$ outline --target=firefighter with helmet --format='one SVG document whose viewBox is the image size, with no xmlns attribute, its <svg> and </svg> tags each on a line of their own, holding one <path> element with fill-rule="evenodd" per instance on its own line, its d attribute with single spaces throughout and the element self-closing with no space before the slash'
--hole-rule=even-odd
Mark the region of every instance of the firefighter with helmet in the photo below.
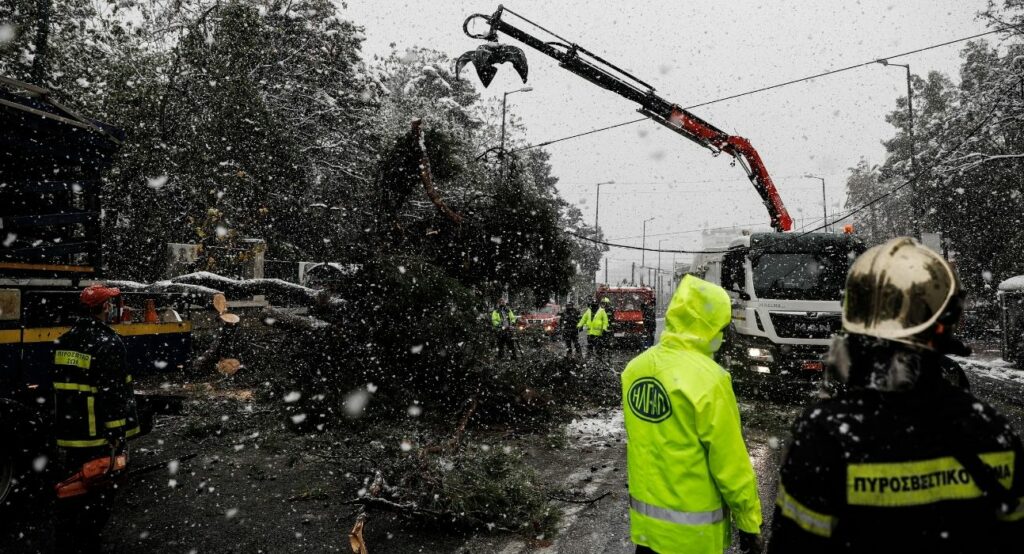
<svg viewBox="0 0 1024 554">
<path fill-rule="evenodd" d="M 55 352 L 51 373 L 54 398 L 54 434 L 64 478 L 82 470 L 84 464 L 103 458 L 112 459 L 127 452 L 126 440 L 139 432 L 131 375 L 127 371 L 126 349 L 122 340 L 107 323 L 113 301 L 121 294 L 118 288 L 94 285 L 83 290 L 79 297 L 84 313 L 69 330 L 55 341 Z M 63 498 L 58 490 L 56 533 L 57 552 L 98 552 L 100 548 L 100 533 L 111 511 L 114 489 L 111 482 L 106 481 L 81 495 Z"/>
<path fill-rule="evenodd" d="M 823 399 L 807 409 L 795 422 L 792 443 L 783 461 L 769 549 L 769 553 L 882 552 L 976 553 L 1019 552 L 1024 530 L 1024 449 L 1005 419 L 991 407 L 941 377 L 945 353 L 965 350 L 952 334 L 962 312 L 963 291 L 951 266 L 939 255 L 910 238 L 897 238 L 868 250 L 852 264 L 847 280 L 842 320 L 844 333 L 835 337 L 828 356 Z"/>
</svg>

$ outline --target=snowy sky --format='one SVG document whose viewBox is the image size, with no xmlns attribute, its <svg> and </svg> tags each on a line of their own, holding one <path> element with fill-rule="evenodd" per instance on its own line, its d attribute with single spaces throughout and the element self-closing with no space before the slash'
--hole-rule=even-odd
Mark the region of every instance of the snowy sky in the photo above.
<svg viewBox="0 0 1024 554">
<path fill-rule="evenodd" d="M 985 8 L 986 0 L 813 0 L 770 2 L 520 0 L 506 3 L 507 7 L 594 52 L 652 84 L 663 97 L 685 106 L 986 31 L 976 13 Z M 667 249 L 700 247 L 700 228 L 735 224 L 767 229 L 768 215 L 741 169 L 654 123 L 644 122 L 547 147 L 562 195 L 594 220 L 595 183 L 614 179 L 617 184 L 601 187 L 600 222 L 607 237 L 621 243 L 640 245 L 643 219 L 655 217 L 647 226 L 647 246 Z M 809 172 L 826 178 L 829 211 L 843 209 L 846 170 L 862 157 L 879 164 L 885 154 L 880 142 L 894 133 L 883 117 L 907 91 L 903 68 L 872 66 L 696 109 L 695 113 L 725 131 L 749 138 L 760 153 L 798 227 L 822 215 L 821 181 L 801 177 Z M 528 143 L 549 140 L 637 118 L 636 105 L 574 76 L 541 53 L 525 48 L 530 64 L 530 91 L 509 96 L 508 111 L 524 121 Z M 452 58 L 480 44 L 462 33 L 462 21 L 472 13 L 493 13 L 499 1 L 434 1 L 349 0 L 343 14 L 366 28 L 365 56 L 420 46 L 447 52 Z M 892 60 L 910 65 L 915 75 L 938 69 L 956 79 L 961 43 Z M 505 65 L 487 90 L 470 71 L 469 77 L 486 97 L 500 103 L 502 93 L 524 86 L 510 66 Z M 607 254 L 611 281 L 630 276 L 630 262 L 640 262 L 640 252 L 613 249 Z M 647 254 L 647 265 L 654 265 L 658 255 Z M 662 255 L 663 266 L 668 266 L 673 255 Z M 504 36 L 500 41 L 523 46 Z"/>
</svg>

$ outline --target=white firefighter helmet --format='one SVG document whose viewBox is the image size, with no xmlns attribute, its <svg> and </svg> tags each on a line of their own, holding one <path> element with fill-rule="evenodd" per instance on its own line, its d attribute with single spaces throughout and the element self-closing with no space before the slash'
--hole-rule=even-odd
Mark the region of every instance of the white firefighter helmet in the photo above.
<svg viewBox="0 0 1024 554">
<path fill-rule="evenodd" d="M 961 286 L 953 269 L 939 254 L 923 246 L 913 238 L 900 237 L 869 249 L 855 260 L 848 273 L 843 309 L 843 329 L 849 333 L 866 335 L 934 349 L 936 337 L 949 333 L 961 314 L 962 306 Z"/>
</svg>

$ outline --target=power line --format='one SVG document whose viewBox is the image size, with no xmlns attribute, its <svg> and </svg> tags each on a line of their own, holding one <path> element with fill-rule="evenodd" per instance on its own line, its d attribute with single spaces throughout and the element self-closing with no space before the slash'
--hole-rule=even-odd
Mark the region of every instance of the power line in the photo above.
<svg viewBox="0 0 1024 554">
<path fill-rule="evenodd" d="M 511 154 L 535 148 L 546 146 L 557 143 L 608 130 L 648 120 L 647 117 L 636 119 L 584 132 L 570 136 L 530 145 L 510 151 Z"/>
<path fill-rule="evenodd" d="M 810 76 L 783 82 L 752 90 L 695 104 L 684 108 L 688 110 L 767 91 L 807 81 L 848 71 L 877 63 L 881 60 L 886 60 L 898 58 L 957 43 L 1011 30 L 1020 30 L 1022 26 L 1018 25 L 1009 25 L 1004 27 L 965 37 L 955 39 L 892 55 L 876 58 L 872 60 L 841 68 L 827 71 Z M 624 122 L 580 133 L 570 136 L 529 145 L 509 152 L 514 153 L 557 143 L 604 131 L 649 120 L 645 117 Z"/>
<path fill-rule="evenodd" d="M 877 63 L 881 60 L 887 60 L 906 56 L 949 45 L 993 34 L 1015 29 L 1019 30 L 1021 26 L 1011 25 L 1005 27 L 924 47 L 893 55 L 877 58 L 873 60 L 821 73 L 811 76 L 784 82 L 704 102 L 687 107 L 686 109 L 691 109 L 725 101 L 774 89 L 802 82 L 851 70 Z"/>
<path fill-rule="evenodd" d="M 710 184 L 733 182 L 749 182 L 749 178 L 743 177 L 679 181 L 616 181 L 610 185 L 671 185 Z M 588 181 L 563 181 L 559 180 L 558 185 L 588 186 L 592 186 L 597 183 Z M 796 175 L 774 176 L 773 180 L 796 179 L 804 178 L 805 174 L 794 174 Z M 822 175 L 829 176 L 841 176 L 846 174 L 845 170 L 840 172 L 822 173 Z"/>
<path fill-rule="evenodd" d="M 731 193 L 748 191 L 750 187 L 736 187 L 726 188 L 725 187 L 712 189 L 680 190 L 659 191 L 657 190 L 635 190 L 615 192 L 604 192 L 601 196 L 632 195 L 649 195 L 653 194 L 660 195 L 700 194 L 707 195 L 713 195 L 717 193 Z M 787 191 L 798 191 L 815 190 L 820 191 L 821 186 L 816 184 L 785 187 Z"/>
<path fill-rule="evenodd" d="M 797 238 L 825 229 L 829 226 L 845 220 L 862 211 L 889 198 L 896 193 L 917 181 L 922 173 L 917 173 L 910 178 L 886 192 L 866 202 L 859 207 L 848 210 L 847 214 L 835 219 L 830 222 L 826 220 L 824 224 L 798 235 Z M 612 243 L 591 238 L 566 230 L 566 233 L 586 241 L 610 247 L 658 253 L 713 254 L 726 253 L 728 250 L 674 250 L 652 249 L 636 246 Z M 996 105 L 956 146 L 935 160 L 927 170 L 931 170 L 950 157 L 979 132 L 991 119 L 995 115 L 998 105 Z M 1024 82 L 1024 78 L 1003 89 L 1003 93 L 1007 92 L 1011 86 L 1015 87 Z"/>
</svg>

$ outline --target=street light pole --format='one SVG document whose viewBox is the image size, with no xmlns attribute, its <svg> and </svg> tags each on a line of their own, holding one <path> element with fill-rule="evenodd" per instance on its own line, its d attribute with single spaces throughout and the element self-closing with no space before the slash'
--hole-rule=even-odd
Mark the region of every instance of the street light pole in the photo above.
<svg viewBox="0 0 1024 554">
<path fill-rule="evenodd" d="M 645 263 L 646 231 L 646 224 L 650 221 L 654 220 L 655 218 L 654 216 L 643 221 L 642 247 L 642 254 L 641 267 L 645 267 Z"/>
<path fill-rule="evenodd" d="M 597 193 L 595 205 L 595 233 L 598 232 L 599 226 L 599 209 L 600 189 L 601 185 L 609 184 L 613 184 L 616 182 L 613 180 L 609 180 L 609 181 L 597 183 L 596 185 L 597 189 Z M 606 276 L 605 280 L 607 283 L 607 259 L 606 262 Z M 597 282 L 597 275 L 595 272 L 595 286 Z"/>
<path fill-rule="evenodd" d="M 907 88 L 909 149 L 911 170 L 911 181 L 913 220 L 913 233 L 920 241 L 921 235 L 920 220 L 918 206 L 916 160 L 915 146 L 914 119 L 912 96 L 913 96 L 912 85 L 911 72 L 909 64 L 899 64 L 891 63 L 885 59 L 880 59 L 876 62 L 884 66 L 890 66 L 901 67 L 905 69 L 906 73 Z"/>
<path fill-rule="evenodd" d="M 810 174 L 805 174 L 804 177 L 809 178 L 820 179 L 822 186 L 823 212 L 823 221 L 824 231 L 828 233 L 828 223 L 827 204 L 825 183 L 825 179 L 822 177 Z"/>
<path fill-rule="evenodd" d="M 600 189 L 601 185 L 614 184 L 615 182 L 613 179 L 608 181 L 602 182 L 596 184 L 597 190 L 595 206 L 595 232 L 599 226 L 599 211 Z"/>
<path fill-rule="evenodd" d="M 532 87 L 523 87 L 523 88 L 511 91 L 507 91 L 503 93 L 502 110 L 501 135 L 500 138 L 500 150 L 499 150 L 502 162 L 501 167 L 501 181 L 504 182 L 505 176 L 505 150 L 506 118 L 507 96 L 517 92 L 528 92 L 533 90 Z"/>
<path fill-rule="evenodd" d="M 661 296 L 663 292 L 661 284 L 661 246 L 664 241 L 669 239 L 660 239 L 658 242 L 658 256 L 657 273 L 656 302 L 660 305 Z"/>
</svg>

